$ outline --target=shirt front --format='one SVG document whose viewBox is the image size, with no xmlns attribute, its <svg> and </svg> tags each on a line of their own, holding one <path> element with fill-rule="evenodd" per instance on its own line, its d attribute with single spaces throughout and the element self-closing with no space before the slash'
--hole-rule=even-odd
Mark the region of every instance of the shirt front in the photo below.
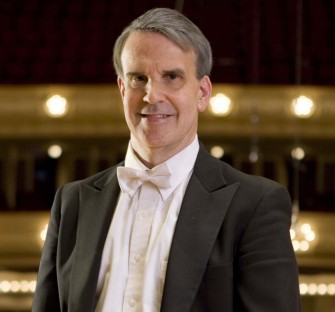
<svg viewBox="0 0 335 312">
<path fill-rule="evenodd" d="M 97 304 L 94 312 L 159 312 L 164 286 L 165 276 L 172 239 L 183 197 L 190 178 L 199 149 L 197 136 L 190 145 L 165 162 L 171 173 L 171 187 L 161 189 L 149 182 L 145 182 L 134 192 L 130 194 L 121 192 L 106 240 L 103 252 L 97 288 Z M 143 171 L 148 170 L 135 155 L 129 143 L 124 166 Z"/>
</svg>

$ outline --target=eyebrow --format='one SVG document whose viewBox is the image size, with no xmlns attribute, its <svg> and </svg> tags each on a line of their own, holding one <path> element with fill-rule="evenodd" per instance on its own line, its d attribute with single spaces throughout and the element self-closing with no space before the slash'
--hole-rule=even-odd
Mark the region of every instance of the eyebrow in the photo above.
<svg viewBox="0 0 335 312">
<path fill-rule="evenodd" d="M 167 75 L 174 74 L 182 76 L 185 74 L 185 71 L 179 68 L 175 68 L 177 69 L 165 70 L 163 70 L 162 73 L 162 75 Z M 142 72 L 134 71 L 133 71 L 126 73 L 126 76 L 129 77 L 135 76 L 139 76 L 143 75 L 145 76 L 147 75 Z"/>
<path fill-rule="evenodd" d="M 181 76 L 183 76 L 185 72 L 185 71 L 179 68 L 175 68 L 177 69 L 167 70 L 163 71 L 163 75 L 175 74 Z"/>
<path fill-rule="evenodd" d="M 143 73 L 139 72 L 130 72 L 126 73 L 127 78 L 128 77 L 134 76 L 138 76 L 145 75 Z"/>
</svg>

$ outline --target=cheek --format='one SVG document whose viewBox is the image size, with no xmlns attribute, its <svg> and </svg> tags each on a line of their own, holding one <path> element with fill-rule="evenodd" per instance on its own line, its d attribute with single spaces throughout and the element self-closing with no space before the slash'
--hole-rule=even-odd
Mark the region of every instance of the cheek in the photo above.
<svg viewBox="0 0 335 312">
<path fill-rule="evenodd" d="M 124 99 L 123 100 L 123 107 L 125 119 L 130 129 L 134 129 L 140 122 L 141 120 L 138 114 L 137 114 L 140 105 L 138 100 L 136 100 L 133 96 L 125 95 Z"/>
<path fill-rule="evenodd" d="M 123 101 L 123 106 L 126 113 L 132 111 L 136 105 L 136 100 L 134 96 L 131 92 L 126 91 L 124 94 L 122 101 Z"/>
<path fill-rule="evenodd" d="M 127 105 L 133 107 L 134 107 L 141 104 L 139 103 L 142 103 L 144 95 L 142 91 L 138 90 L 134 90 L 126 87 L 123 98 L 124 105 Z"/>
<path fill-rule="evenodd" d="M 180 99 L 179 104 L 180 102 L 179 108 L 180 106 L 180 111 L 183 113 L 185 118 L 191 118 L 191 116 L 197 115 L 199 111 L 199 100 L 197 97 L 193 96 L 194 97 L 188 96 L 187 95 Z"/>
<path fill-rule="evenodd" d="M 126 95 L 123 99 L 123 106 L 124 116 L 126 121 L 129 127 L 133 117 L 133 112 L 132 108 L 131 103 L 127 97 Z"/>
</svg>

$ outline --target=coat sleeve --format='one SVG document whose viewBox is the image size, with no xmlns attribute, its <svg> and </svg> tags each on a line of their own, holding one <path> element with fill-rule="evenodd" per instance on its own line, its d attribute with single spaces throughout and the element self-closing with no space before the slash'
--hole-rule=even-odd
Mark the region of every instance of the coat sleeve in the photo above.
<svg viewBox="0 0 335 312">
<path fill-rule="evenodd" d="M 291 220 L 291 200 L 285 188 L 276 184 L 272 184 L 261 198 L 256 208 L 250 218 L 245 228 L 240 240 L 237 261 L 237 279 L 238 285 L 237 285 L 240 307 L 237 311 L 260 312 L 266 312 L 270 311 L 275 312 L 296 312 L 300 311 L 300 299 L 298 277 L 298 270 L 294 252 L 292 246 L 289 231 Z"/>
<path fill-rule="evenodd" d="M 51 211 L 51 216 L 49 221 L 47 234 L 42 253 L 38 274 L 37 283 L 32 306 L 32 312 L 61 312 L 57 279 L 56 263 L 57 253 L 58 237 L 60 218 L 60 200 L 62 191 L 61 187 L 56 194 L 54 202 Z"/>
</svg>

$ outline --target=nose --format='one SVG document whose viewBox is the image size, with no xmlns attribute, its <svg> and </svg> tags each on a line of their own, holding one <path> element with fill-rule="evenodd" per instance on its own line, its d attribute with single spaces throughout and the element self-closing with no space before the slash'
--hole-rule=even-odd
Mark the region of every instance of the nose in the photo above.
<svg viewBox="0 0 335 312">
<path fill-rule="evenodd" d="M 145 92 L 143 99 L 146 103 L 153 104 L 160 102 L 163 98 L 163 90 L 159 83 L 152 80 L 149 80 L 146 85 Z"/>
</svg>

